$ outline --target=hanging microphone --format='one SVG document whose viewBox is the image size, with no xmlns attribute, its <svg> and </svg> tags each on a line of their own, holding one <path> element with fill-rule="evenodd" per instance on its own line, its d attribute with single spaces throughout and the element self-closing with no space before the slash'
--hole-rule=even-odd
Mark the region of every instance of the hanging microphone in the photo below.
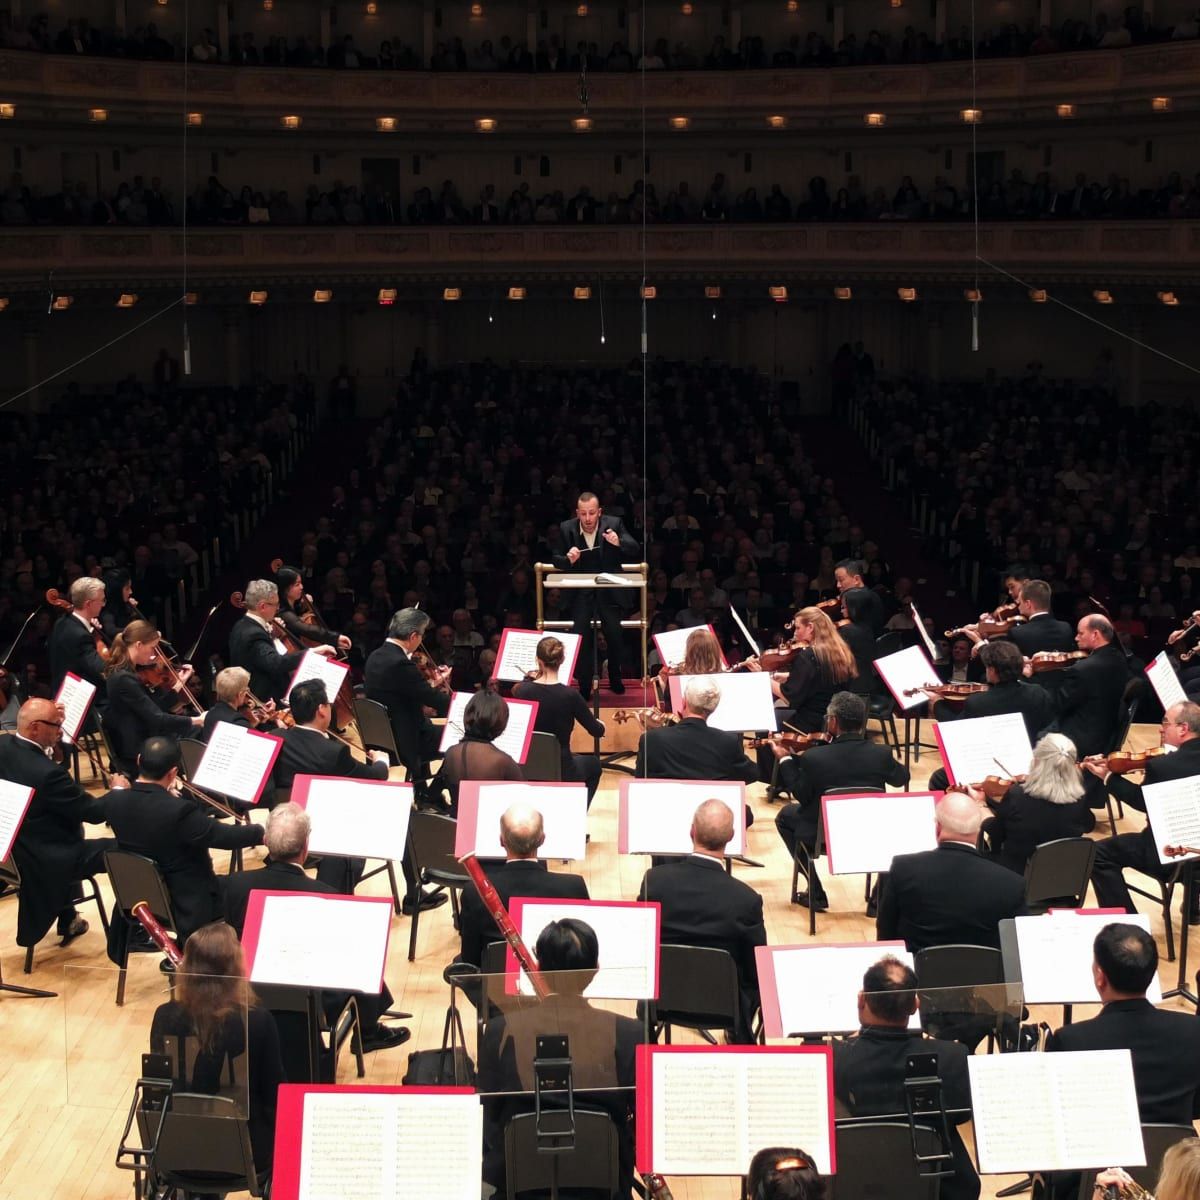
<svg viewBox="0 0 1200 1200">
<path fill-rule="evenodd" d="M 48 274 L 48 296 L 47 315 L 51 314 L 53 310 L 54 293 L 53 290 L 53 269 Z"/>
</svg>

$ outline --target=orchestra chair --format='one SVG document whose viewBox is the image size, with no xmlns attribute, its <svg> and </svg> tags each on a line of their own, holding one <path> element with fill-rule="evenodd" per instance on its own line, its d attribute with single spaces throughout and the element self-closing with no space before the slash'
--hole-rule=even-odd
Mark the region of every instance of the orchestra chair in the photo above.
<svg viewBox="0 0 1200 1200">
<path fill-rule="evenodd" d="M 1000 987 L 1006 983 L 1002 953 L 997 949 L 966 944 L 952 944 L 925 948 L 914 953 L 914 969 L 918 982 L 919 1006 L 922 1030 L 929 1036 L 959 1041 L 972 1052 L 986 1034 L 989 1052 L 998 1044 L 1003 1045 L 1007 1015 L 1004 1010 L 976 1013 L 967 1005 L 953 1003 L 943 989 L 969 989 L 975 987 Z"/>
<path fill-rule="evenodd" d="M 531 782 L 561 782 L 562 756 L 560 743 L 554 734 L 546 732 L 534 732 L 531 737 L 527 758 L 522 768 L 525 780 Z"/>
<path fill-rule="evenodd" d="M 603 1194 L 611 1200 L 617 1200 L 619 1188 L 618 1134 L 611 1115 L 576 1106 L 573 1113 L 574 1127 L 574 1145 L 572 1149 L 551 1153 L 539 1152 L 536 1127 L 537 1114 L 532 1112 L 515 1115 L 504 1129 L 506 1185 L 507 1196 L 512 1200 L 530 1193 L 545 1195 L 555 1186 L 565 1194 Z"/>
<path fill-rule="evenodd" d="M 671 1028 L 676 1025 L 696 1031 L 709 1044 L 718 1044 L 710 1030 L 720 1030 L 732 1036 L 738 1028 L 740 1016 L 740 992 L 736 964 L 727 950 L 668 944 L 660 946 L 659 997 L 649 1004 L 649 1014 L 652 1040 L 658 1042 L 660 1034 L 665 1034 L 665 1044 L 671 1044 Z"/>
<path fill-rule="evenodd" d="M 882 1119 L 850 1123 L 837 1122 L 835 1127 L 837 1175 L 826 1180 L 829 1200 L 939 1200 L 940 1177 L 923 1175 L 915 1156 L 941 1156 L 944 1152 L 940 1139 L 934 1130 L 921 1126 L 912 1127 L 904 1120 L 891 1121 Z"/>
<path fill-rule="evenodd" d="M 1182 885 L 1183 899 L 1181 913 L 1181 938 L 1186 939 L 1190 924 L 1188 909 L 1192 887 L 1195 860 L 1184 859 L 1176 862 L 1166 880 L 1155 880 L 1159 890 L 1157 894 L 1126 881 L 1126 886 L 1130 892 L 1144 897 L 1160 905 L 1167 947 L 1167 962 L 1174 962 L 1176 957 L 1172 905 L 1176 887 Z"/>
<path fill-rule="evenodd" d="M 863 696 L 867 703 L 867 711 L 864 733 L 869 732 L 870 722 L 877 721 L 885 743 L 899 756 L 901 752 L 901 744 L 895 719 L 896 707 L 895 700 L 887 690 L 876 691 L 872 688 L 869 694 Z M 881 635 L 875 642 L 875 657 L 879 658 L 905 649 L 905 640 L 900 632 L 893 631 Z M 919 722 L 917 728 L 918 758 L 919 754 Z"/>
<path fill-rule="evenodd" d="M 365 749 L 375 749 L 387 752 L 393 764 L 398 764 L 402 761 L 396 744 L 389 714 L 385 706 L 378 702 L 362 697 L 355 697 L 352 702 L 361 741 Z M 410 779 L 412 778 L 412 770 L 410 764 L 404 763 Z"/>
<path fill-rule="evenodd" d="M 1128 1166 L 1124 1168 L 1137 1184 L 1148 1190 L 1155 1187 L 1164 1156 L 1171 1147 L 1181 1141 L 1198 1135 L 1192 1125 L 1184 1125 L 1143 1123 L 1141 1127 L 1146 1161 L 1145 1166 Z M 1096 1171 L 1084 1171 L 1080 1181 L 1078 1200 L 1093 1200 Z M 1073 1196 L 1065 1200 L 1076 1200 Z"/>
<path fill-rule="evenodd" d="M 169 892 L 157 864 L 148 857 L 121 850 L 105 851 L 104 859 L 113 895 L 114 908 L 113 922 L 119 917 L 124 920 L 131 933 L 143 928 L 132 914 L 133 907 L 143 901 L 147 903 L 153 916 L 170 932 L 176 930 Z M 123 1006 L 126 983 L 128 958 L 131 951 L 130 941 L 127 936 L 122 942 L 116 994 L 116 1005 Z M 134 953 L 160 953 L 156 947 L 131 947 Z M 173 992 L 174 972 L 167 974 Z"/>
<path fill-rule="evenodd" d="M 1026 864 L 1025 875 L 1025 904 L 1030 915 L 1043 914 L 1051 908 L 1084 908 L 1095 856 L 1096 841 L 1085 837 L 1058 839 L 1038 845 Z"/>
<path fill-rule="evenodd" d="M 185 1200 L 204 1195 L 224 1197 L 232 1192 L 247 1192 L 256 1197 L 263 1196 L 263 1189 L 255 1171 L 247 1121 L 236 1101 L 228 1097 L 184 1092 L 171 1092 L 150 1163 L 153 1195 L 182 1193 Z"/>
<path fill-rule="evenodd" d="M 459 890 L 472 884 L 469 876 L 459 863 L 455 854 L 456 820 L 439 814 L 416 810 L 411 814 L 408 832 L 408 851 L 418 885 L 431 884 L 449 889 L 455 929 L 459 926 Z M 412 913 L 408 956 L 410 962 L 415 959 L 420 913 L 419 905 Z"/>
<path fill-rule="evenodd" d="M 816 837 L 811 851 L 801 841 L 797 839 L 793 861 L 793 867 L 790 896 L 790 903 L 796 903 L 799 880 L 802 869 L 810 880 L 809 891 L 811 898 L 811 869 L 816 859 L 825 854 L 824 820 L 824 806 L 819 802 Z M 826 790 L 822 796 L 832 796 L 863 793 L 872 789 L 866 785 L 849 785 Z M 808 907 L 809 917 L 809 936 L 816 936 L 816 909 L 811 903 Z M 867 892 L 869 898 L 870 881 L 868 876 Z"/>
<path fill-rule="evenodd" d="M 96 904 L 103 929 L 107 936 L 109 924 L 108 916 L 95 876 L 87 876 L 80 884 L 87 883 L 90 887 L 90 893 L 84 894 L 74 902 L 78 904 L 93 902 Z M 18 893 L 18 910 L 21 903 L 20 887 L 21 883 L 20 871 L 11 855 L 0 861 L 0 883 L 4 883 L 16 889 Z M 23 974 L 32 974 L 35 946 L 25 947 Z"/>
<path fill-rule="evenodd" d="M 1144 681 L 1132 678 L 1126 685 L 1118 708 L 1118 719 L 1113 738 L 1105 750 L 1105 754 L 1111 754 L 1121 750 L 1128 736 L 1130 728 L 1137 719 L 1145 691 Z M 1105 794 L 1107 815 L 1109 820 L 1111 835 L 1116 836 L 1116 827 L 1113 808 L 1114 798 L 1106 789 Z M 1116 818 L 1124 819 L 1123 803 L 1117 798 L 1116 803 Z"/>
<path fill-rule="evenodd" d="M 322 1003 L 321 989 L 271 984 L 254 984 L 253 989 L 263 1007 L 270 1011 L 277 1021 L 287 1080 L 293 1083 L 336 1084 L 339 1055 L 347 1039 L 353 1037 L 351 1047 L 355 1056 L 358 1079 L 365 1075 L 360 1016 L 356 998 L 351 994 L 334 1020 L 330 1020 Z M 299 1040 L 291 1035 L 299 1028 L 303 1029 L 304 1053 L 299 1053 Z"/>
</svg>

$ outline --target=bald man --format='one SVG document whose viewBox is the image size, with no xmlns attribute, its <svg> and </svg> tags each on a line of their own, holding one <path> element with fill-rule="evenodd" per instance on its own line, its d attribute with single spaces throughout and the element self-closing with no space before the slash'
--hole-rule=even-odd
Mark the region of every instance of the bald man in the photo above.
<svg viewBox="0 0 1200 1200">
<path fill-rule="evenodd" d="M 759 1003 L 755 947 L 767 944 L 761 897 L 754 889 L 725 871 L 725 853 L 735 831 L 732 810 L 719 799 L 708 799 L 695 810 L 691 827 L 692 853 L 684 858 L 652 867 L 643 878 L 640 895 L 645 900 L 661 903 L 661 943 L 727 950 L 737 966 L 742 1005 L 734 1038 L 743 1045 L 752 1042 L 753 1017 Z"/>
<path fill-rule="evenodd" d="M 913 952 L 935 945 L 966 944 L 999 948 L 998 922 L 1024 912 L 1024 878 L 982 857 L 976 848 L 980 826 L 988 811 L 963 793 L 948 792 L 936 808 L 938 846 L 934 850 L 896 856 L 880 892 L 876 931 L 879 940 L 903 939 L 908 949 Z"/>
<path fill-rule="evenodd" d="M 500 822 L 500 839 L 506 855 L 504 862 L 484 862 L 484 869 L 507 910 L 514 897 L 586 900 L 590 897 L 583 876 L 562 872 L 551 872 L 536 856 L 545 839 L 542 814 L 527 803 L 510 806 L 502 815 Z M 463 890 L 460 918 L 462 945 L 461 960 L 482 967 L 483 952 L 488 944 L 504 940 L 473 886 Z"/>
<path fill-rule="evenodd" d="M 104 872 L 103 852 L 117 847 L 115 839 L 85 839 L 82 823 L 103 824 L 106 812 L 100 800 L 87 794 L 71 777 L 66 768 L 48 757 L 60 740 L 63 712 L 49 699 L 30 699 L 19 710 L 16 735 L 0 738 L 0 778 L 34 790 L 11 853 L 21 876 L 17 923 L 17 945 L 28 947 L 38 944 L 55 921 L 63 946 L 87 931 L 89 923 L 77 914 L 74 903 L 81 895 L 77 881 Z M 118 776 L 113 782 L 115 787 L 128 787 L 128 781 Z"/>
<path fill-rule="evenodd" d="M 1075 640 L 1078 648 L 1089 656 L 1062 671 L 1057 691 L 1058 715 L 1053 731 L 1062 733 L 1075 743 L 1080 759 L 1093 754 L 1107 753 L 1117 748 L 1112 744 L 1121 719 L 1121 706 L 1125 690 L 1132 676 L 1124 651 L 1116 641 L 1113 626 L 1104 616 L 1090 615 L 1079 620 Z"/>
</svg>

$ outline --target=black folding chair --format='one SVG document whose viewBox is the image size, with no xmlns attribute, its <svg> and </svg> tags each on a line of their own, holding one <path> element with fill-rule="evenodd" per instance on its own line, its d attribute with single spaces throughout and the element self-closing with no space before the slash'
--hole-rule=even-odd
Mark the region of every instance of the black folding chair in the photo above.
<svg viewBox="0 0 1200 1200">
<path fill-rule="evenodd" d="M 347 1039 L 352 1038 L 351 1047 L 356 1059 L 357 1077 L 365 1076 L 361 1022 L 356 998 L 352 994 L 332 1021 L 324 1008 L 322 992 L 318 989 L 282 985 L 254 984 L 254 990 L 261 1004 L 279 1019 L 282 1026 L 303 1024 L 305 1054 L 287 1053 L 287 1048 L 298 1043 L 299 1039 L 280 1038 L 285 1050 L 287 1079 L 292 1083 L 336 1084 L 339 1055 Z"/>
<path fill-rule="evenodd" d="M 1045 913 L 1050 907 L 1077 908 L 1083 907 L 1089 885 L 1095 856 L 1096 841 L 1082 837 L 1055 840 L 1038 845 L 1025 866 L 1025 903 L 1030 914 Z"/>
<path fill-rule="evenodd" d="M 109 850 L 103 855 L 114 897 L 114 920 L 119 916 L 125 921 L 129 932 L 141 929 L 140 923 L 132 915 L 132 907 L 145 900 L 154 917 L 169 931 L 174 931 L 175 925 L 169 892 L 157 864 L 147 857 L 120 850 Z M 128 935 L 120 941 L 120 955 L 116 1000 L 118 1006 L 123 1005 L 130 949 Z"/>
<path fill-rule="evenodd" d="M 388 753 L 394 763 L 401 763 L 401 758 L 396 743 L 388 711 L 384 705 L 369 699 L 356 697 L 352 702 L 362 744 L 365 748 L 382 750 Z"/>
<path fill-rule="evenodd" d="M 790 897 L 793 904 L 797 902 L 799 878 L 802 870 L 809 881 L 809 935 L 816 936 L 816 908 L 813 899 L 812 881 L 815 870 L 815 860 L 825 854 L 823 811 L 823 804 L 819 803 L 816 836 L 811 850 L 800 839 L 796 839 L 793 866 Z M 873 790 L 870 785 L 849 785 L 826 790 L 822 796 L 833 796 L 847 794 L 854 794 Z"/>
<path fill-rule="evenodd" d="M 837 1174 L 829 1182 L 829 1200 L 939 1200 L 941 1178 L 922 1174 L 916 1155 L 926 1157 L 938 1155 L 944 1150 L 934 1130 L 918 1126 L 911 1129 L 907 1122 L 881 1120 L 836 1125 Z"/>
<path fill-rule="evenodd" d="M 561 782 L 562 755 L 560 743 L 555 735 L 545 732 L 533 732 L 531 739 L 527 757 L 522 769 L 526 780 L 540 782 Z"/>
<path fill-rule="evenodd" d="M 619 1162 L 617 1130 L 610 1115 L 577 1107 L 574 1111 L 574 1144 L 572 1149 L 551 1153 L 539 1152 L 535 1112 L 523 1113 L 513 1117 L 504 1129 L 507 1196 L 512 1198 L 531 1193 L 547 1194 L 554 1185 L 570 1196 L 580 1191 L 605 1195 L 611 1200 L 616 1200 L 619 1193 Z"/>
<path fill-rule="evenodd" d="M 77 904 L 95 902 L 103 929 L 106 935 L 109 927 L 109 919 L 95 876 L 89 876 L 79 882 L 82 886 L 85 882 L 91 889 L 73 902 Z M 21 874 L 11 855 L 0 861 L 0 882 L 5 883 L 18 891 L 18 912 L 23 899 L 21 892 Z M 34 958 L 35 946 L 25 947 L 23 974 L 31 974 Z"/>
<path fill-rule="evenodd" d="M 456 822 L 453 818 L 433 813 L 414 811 L 410 819 L 408 834 L 408 848 L 411 864 L 419 885 L 427 883 L 449 888 L 455 927 L 459 922 L 458 890 L 471 885 L 470 877 L 458 862 L 454 851 L 456 828 Z M 414 962 L 418 933 L 420 908 L 418 903 L 412 911 L 408 959 Z"/>
<path fill-rule="evenodd" d="M 710 1031 L 715 1029 L 732 1034 L 738 1029 L 741 1002 L 736 964 L 729 952 L 723 949 L 664 944 L 660 948 L 660 975 L 659 998 L 650 1006 L 654 1041 L 665 1032 L 665 1043 L 670 1044 L 672 1025 L 695 1030 L 710 1044 L 717 1044 Z"/>
<path fill-rule="evenodd" d="M 930 1036 L 958 1040 L 972 1050 L 985 1035 L 988 1039 L 989 1052 L 1002 1040 L 1007 1013 L 1002 1005 L 984 1004 L 985 1011 L 975 1012 L 968 999 L 971 988 L 996 988 L 1006 983 L 1001 952 L 995 948 L 963 944 L 951 944 L 925 948 L 914 953 L 914 970 L 917 976 L 922 1029 Z"/>
<path fill-rule="evenodd" d="M 255 1197 L 264 1194 L 255 1170 L 247 1120 L 233 1099 L 222 1096 L 174 1092 L 170 1097 L 151 1162 L 152 1177 L 159 1188 L 181 1190 L 187 1198 L 203 1193 L 225 1196 L 232 1192 L 247 1191 Z"/>
</svg>

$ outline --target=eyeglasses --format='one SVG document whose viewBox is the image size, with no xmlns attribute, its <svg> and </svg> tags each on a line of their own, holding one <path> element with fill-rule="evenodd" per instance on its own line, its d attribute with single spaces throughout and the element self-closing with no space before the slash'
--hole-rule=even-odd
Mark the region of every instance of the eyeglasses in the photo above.
<svg viewBox="0 0 1200 1200">
<path fill-rule="evenodd" d="M 61 728 L 65 722 L 61 721 L 51 721 L 43 719 L 36 719 L 36 723 L 42 724 L 57 728 Z"/>
</svg>

